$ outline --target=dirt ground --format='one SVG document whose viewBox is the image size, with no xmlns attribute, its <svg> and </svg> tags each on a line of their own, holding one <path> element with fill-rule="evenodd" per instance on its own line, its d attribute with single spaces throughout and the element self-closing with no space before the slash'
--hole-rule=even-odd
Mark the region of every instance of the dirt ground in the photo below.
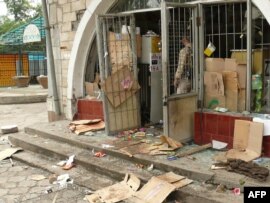
<svg viewBox="0 0 270 203">
<path fill-rule="evenodd" d="M 23 130 L 23 128 L 32 124 L 40 122 L 48 122 L 47 107 L 45 101 L 44 103 L 40 103 L 20 104 L 0 105 L 0 128 L 1 126 L 10 125 L 17 125 L 19 129 L 19 130 Z"/>
</svg>

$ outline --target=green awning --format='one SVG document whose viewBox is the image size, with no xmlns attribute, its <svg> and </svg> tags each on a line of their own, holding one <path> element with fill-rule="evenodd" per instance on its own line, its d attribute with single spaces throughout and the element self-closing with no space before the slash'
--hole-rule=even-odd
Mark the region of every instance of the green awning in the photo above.
<svg viewBox="0 0 270 203">
<path fill-rule="evenodd" d="M 41 38 L 42 39 L 46 38 L 45 37 L 44 18 L 40 16 L 14 29 L 0 36 L 0 44 L 5 45 L 22 45 L 23 43 L 23 36 L 26 25 L 27 27 L 29 24 L 33 24 L 36 25 L 40 32 Z"/>
</svg>

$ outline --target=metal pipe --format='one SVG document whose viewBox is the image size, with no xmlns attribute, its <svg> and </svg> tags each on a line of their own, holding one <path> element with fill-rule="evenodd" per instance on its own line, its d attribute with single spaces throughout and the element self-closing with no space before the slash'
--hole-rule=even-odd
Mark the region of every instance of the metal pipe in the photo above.
<svg viewBox="0 0 270 203">
<path fill-rule="evenodd" d="M 247 3 L 247 76 L 246 100 L 246 110 L 249 111 L 250 111 L 251 107 L 251 79 L 252 61 L 252 23 L 252 5 L 251 0 L 248 0 Z"/>
<path fill-rule="evenodd" d="M 44 20 L 46 35 L 46 42 L 47 58 L 49 62 L 49 64 L 48 69 L 51 71 L 48 71 L 48 75 L 51 80 L 53 96 L 55 109 L 55 113 L 58 115 L 60 115 L 61 114 L 60 109 L 59 99 L 58 96 L 56 78 L 55 69 L 53 52 L 52 47 L 51 35 L 50 30 L 49 20 L 48 16 L 48 12 L 46 2 L 46 0 L 42 0 L 42 6 L 43 10 Z"/>
</svg>

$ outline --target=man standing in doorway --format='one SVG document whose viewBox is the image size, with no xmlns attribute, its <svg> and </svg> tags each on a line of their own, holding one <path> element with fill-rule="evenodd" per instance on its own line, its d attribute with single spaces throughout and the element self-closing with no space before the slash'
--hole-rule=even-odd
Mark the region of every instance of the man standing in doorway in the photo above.
<svg viewBox="0 0 270 203">
<path fill-rule="evenodd" d="M 179 94 L 187 93 L 191 91 L 191 87 L 192 67 L 192 55 L 191 44 L 188 38 L 184 37 L 181 41 L 184 46 L 180 51 L 179 54 L 178 65 L 177 70 L 175 74 L 174 81 L 174 86 L 176 89 L 176 93 Z"/>
</svg>

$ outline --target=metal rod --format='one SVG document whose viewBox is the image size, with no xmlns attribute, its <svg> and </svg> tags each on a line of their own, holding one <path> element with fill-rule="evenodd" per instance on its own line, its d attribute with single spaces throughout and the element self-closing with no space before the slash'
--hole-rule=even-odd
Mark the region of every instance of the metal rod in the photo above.
<svg viewBox="0 0 270 203">
<path fill-rule="evenodd" d="M 251 107 L 251 80 L 252 62 L 252 5 L 251 0 L 248 0 L 247 3 L 247 76 L 246 100 L 246 110 L 249 111 L 250 111 Z"/>
<path fill-rule="evenodd" d="M 99 17 L 97 15 L 96 17 L 96 28 L 97 44 L 99 61 L 100 71 L 100 76 L 101 82 L 104 82 L 105 80 L 105 73 L 104 69 L 105 65 L 104 58 L 103 42 L 103 37 L 101 29 L 101 26 L 99 21 Z M 109 128 L 109 124 L 107 102 L 108 104 L 107 98 L 106 98 L 104 90 L 102 90 L 101 93 L 101 97 L 102 97 L 104 113 L 105 128 L 105 132 L 108 136 Z"/>
<path fill-rule="evenodd" d="M 162 1 L 161 4 L 161 19 L 163 23 L 161 23 L 162 27 L 162 63 L 163 83 L 163 118 L 164 126 L 163 130 L 165 135 L 169 135 L 168 120 L 168 108 L 167 104 L 168 92 L 168 49 L 168 15 L 165 1 Z"/>
<path fill-rule="evenodd" d="M 48 75 L 51 81 L 52 87 L 53 99 L 55 108 L 55 112 L 58 116 L 59 115 L 61 114 L 60 110 L 60 106 L 57 89 L 56 76 L 55 69 L 53 52 L 52 47 L 52 43 L 50 29 L 48 14 L 47 6 L 46 4 L 46 0 L 42 0 L 42 6 L 43 10 L 44 20 L 46 35 L 46 40 L 47 54 L 47 58 L 49 62 L 49 64 L 48 69 L 51 71 L 48 71 Z"/>
</svg>

